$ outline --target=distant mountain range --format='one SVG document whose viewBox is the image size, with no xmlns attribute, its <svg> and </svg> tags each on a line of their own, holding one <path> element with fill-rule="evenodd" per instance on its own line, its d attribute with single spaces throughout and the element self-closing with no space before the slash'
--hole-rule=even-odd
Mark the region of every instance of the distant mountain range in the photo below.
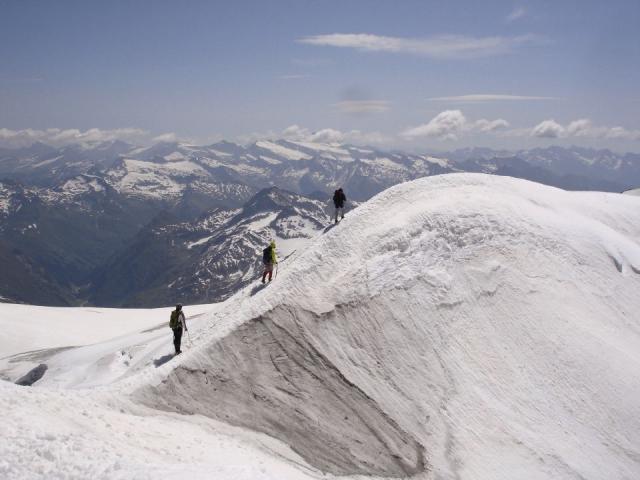
<svg viewBox="0 0 640 480">
<path fill-rule="evenodd" d="M 620 192 L 640 185 L 640 154 L 630 153 L 618 154 L 606 149 L 599 150 L 577 147 L 565 148 L 554 146 L 543 149 L 539 148 L 515 152 L 499 151 L 488 149 L 472 149 L 458 150 L 446 155 L 462 170 L 498 174 L 527 179 L 569 190 L 594 190 Z"/>
<path fill-rule="evenodd" d="M 207 146 L 198 146 L 175 143 L 160 143 L 148 148 L 125 147 L 122 141 L 99 145 L 92 149 L 73 146 L 57 149 L 40 144 L 18 150 L 0 150 L 0 177 L 63 192 L 75 191 L 75 176 L 88 175 L 101 181 L 125 197 L 174 203 L 188 195 L 227 200 L 229 185 L 243 185 L 255 191 L 272 186 L 298 193 L 326 192 L 339 185 L 347 189 L 353 199 L 364 200 L 396 183 L 423 176 L 450 172 L 456 170 L 447 160 L 426 155 L 411 155 L 393 152 L 384 152 L 360 147 L 288 142 L 283 140 L 278 142 L 260 141 L 245 147 L 226 141 Z"/>
<path fill-rule="evenodd" d="M 466 149 L 438 155 L 420 155 L 348 145 L 332 145 L 281 140 L 256 142 L 246 146 L 224 141 L 205 147 L 180 143 L 160 143 L 150 147 L 137 147 L 118 141 L 89 146 L 80 144 L 57 148 L 39 143 L 21 149 L 0 149 L 0 257 L 3 267 L 0 277 L 0 300 L 51 305 L 151 306 L 166 305 L 179 300 L 192 303 L 221 300 L 258 276 L 260 251 L 269 238 L 279 238 L 287 255 L 328 225 L 326 203 L 334 189 L 342 185 L 350 200 L 363 201 L 395 184 L 425 176 L 464 171 L 514 176 L 567 189 L 617 191 L 629 190 L 640 185 L 640 154 L 617 154 L 607 150 L 556 147 L 511 152 L 482 149 Z"/>
</svg>

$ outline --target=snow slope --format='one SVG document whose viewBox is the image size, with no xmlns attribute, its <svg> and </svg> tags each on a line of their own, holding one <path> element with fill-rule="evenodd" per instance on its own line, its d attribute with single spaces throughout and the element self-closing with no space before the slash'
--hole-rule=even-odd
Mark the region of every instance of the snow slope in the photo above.
<svg viewBox="0 0 640 480">
<path fill-rule="evenodd" d="M 139 310 L 138 327 L 145 321 L 153 328 L 94 344 L 71 348 L 53 348 L 28 352 L 0 359 L 1 375 L 16 379 L 42 361 L 48 366 L 43 378 L 37 381 L 38 388 L 22 387 L 0 380 L 0 405 L 6 413 L 0 427 L 0 478 L 5 479 L 162 479 L 178 478 L 255 480 L 308 478 L 309 468 L 286 446 L 273 439 L 205 418 L 179 415 L 160 415 L 155 411 L 134 403 L 122 392 L 131 387 L 121 379 L 140 374 L 130 382 L 134 385 L 144 383 L 172 359 L 171 333 L 165 318 L 168 309 Z M 35 332 L 47 328 L 36 322 L 30 322 L 24 311 L 32 308 L 41 320 L 69 327 L 51 340 L 68 344 L 91 340 L 98 336 L 83 318 L 89 310 L 99 310 L 91 320 L 98 318 L 100 313 L 108 313 L 109 327 L 100 326 L 105 334 L 110 327 L 114 336 L 122 332 L 123 319 L 131 317 L 133 310 L 32 307 L 17 305 L 2 305 L 15 322 L 26 321 Z M 202 315 L 200 310 L 205 309 L 215 315 L 219 305 L 185 306 L 190 335 L 196 340 L 205 320 L 209 325 L 210 318 Z M 186 336 L 182 348 L 187 351 L 192 344 Z M 111 387 L 98 387 L 120 381 Z M 19 310 L 20 317 L 15 317 L 13 310 Z"/>
<path fill-rule="evenodd" d="M 110 347 L 130 356 L 132 371 L 102 378 L 103 387 L 78 390 L 53 389 L 65 375 L 63 364 L 29 388 L 0 384 L 0 406 L 6 412 L 0 434 L 11 441 L 0 443 L 0 473 L 9 478 L 81 478 L 100 474 L 106 478 L 174 478 L 177 472 L 197 478 L 331 478 L 335 475 L 459 479 L 631 479 L 640 477 L 640 318 L 640 200 L 633 196 L 597 193 L 571 193 L 512 178 L 457 174 L 422 179 L 396 186 L 374 197 L 281 266 L 278 280 L 264 289 L 250 286 L 193 323 L 193 349 L 159 366 L 158 357 L 170 347 L 151 331 L 116 340 Z M 168 455 L 178 442 L 184 449 L 180 455 Z"/>
<path fill-rule="evenodd" d="M 0 303 L 0 358 L 18 353 L 47 348 L 52 348 L 91 344 L 108 340 L 114 337 L 166 323 L 171 308 L 143 309 L 117 309 L 88 307 L 84 308 L 71 308 L 47 307 Z M 201 313 L 212 308 L 208 305 L 191 306 L 192 313 Z"/>
</svg>

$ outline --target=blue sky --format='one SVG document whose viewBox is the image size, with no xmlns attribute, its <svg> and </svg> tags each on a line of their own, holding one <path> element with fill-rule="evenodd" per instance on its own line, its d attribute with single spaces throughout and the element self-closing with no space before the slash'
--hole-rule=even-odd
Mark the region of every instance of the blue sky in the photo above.
<svg viewBox="0 0 640 480">
<path fill-rule="evenodd" d="M 636 0 L 441 1 L 313 0 L 261 1 L 61 1 L 0 0 L 0 141 L 33 138 L 56 141 L 77 138 L 121 138 L 136 141 L 179 138 L 202 143 L 222 138 L 246 141 L 264 136 L 377 144 L 408 149 L 445 149 L 475 145 L 511 148 L 571 144 L 639 151 L 640 147 L 640 2 Z"/>
</svg>

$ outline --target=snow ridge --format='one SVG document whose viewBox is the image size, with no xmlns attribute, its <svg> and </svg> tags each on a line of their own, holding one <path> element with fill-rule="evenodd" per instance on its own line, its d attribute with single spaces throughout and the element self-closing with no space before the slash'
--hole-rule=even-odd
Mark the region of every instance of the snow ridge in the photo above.
<svg viewBox="0 0 640 480">
<path fill-rule="evenodd" d="M 177 364 L 166 378 L 138 389 L 134 396 L 151 408 L 199 414 L 276 436 L 318 469 L 340 475 L 362 474 L 404 476 L 422 471 L 460 478 L 514 478 L 512 466 L 526 478 L 630 478 L 640 473 L 639 455 L 640 431 L 640 324 L 628 313 L 640 310 L 640 215 L 636 198 L 611 194 L 566 192 L 525 181 L 464 173 L 418 180 L 389 189 L 354 211 L 348 221 L 319 238 L 284 269 L 278 282 L 250 299 L 239 294 L 216 315 L 225 319 L 225 334 L 218 330 L 197 350 Z M 337 371 L 344 384 L 330 374 Z"/>
</svg>

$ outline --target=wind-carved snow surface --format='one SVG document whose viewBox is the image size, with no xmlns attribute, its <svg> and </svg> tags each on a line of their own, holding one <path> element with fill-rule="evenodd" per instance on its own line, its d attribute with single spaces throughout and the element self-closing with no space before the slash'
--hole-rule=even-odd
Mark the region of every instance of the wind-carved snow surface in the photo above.
<svg viewBox="0 0 640 480">
<path fill-rule="evenodd" d="M 277 307 L 276 309 L 243 325 L 230 335 L 200 353 L 216 363 L 214 368 L 207 362 L 196 367 L 184 365 L 178 367 L 160 388 L 143 389 L 142 403 L 187 413 L 196 413 L 269 434 L 284 441 L 313 465 L 323 471 L 339 475 L 359 474 L 402 477 L 418 473 L 425 469 L 423 446 L 400 426 L 377 402 L 342 374 L 341 369 L 305 338 L 305 329 L 298 324 L 307 319 L 311 322 L 336 321 L 332 318 L 323 318 L 306 311 Z M 348 310 L 337 318 L 338 323 L 351 321 Z"/>
<path fill-rule="evenodd" d="M 335 475 L 453 479 L 640 479 L 640 215 L 640 199 L 633 196 L 597 193 L 571 193 L 512 178 L 467 174 L 425 178 L 391 188 L 348 214 L 346 219 L 282 263 L 277 280 L 265 288 L 250 286 L 193 323 L 193 348 L 161 366 L 148 365 L 162 353 L 159 334 L 154 332 L 155 350 L 142 344 L 144 335 L 120 343 L 138 372 L 99 389 L 56 391 L 37 386 L 57 383 L 48 369 L 33 387 L 0 387 L 0 407 L 5 413 L 0 433 L 11 441 L 0 443 L 0 472 L 15 478 L 50 478 L 25 471 L 30 462 L 46 472 L 46 457 L 51 457 L 60 478 L 79 472 L 113 478 L 174 478 L 179 471 L 195 478 L 331 478 Z M 84 428 L 80 456 L 64 446 L 76 423 Z M 83 463 L 93 447 L 102 454 L 103 469 Z M 34 421 L 52 437 L 50 444 L 35 434 Z M 166 456 L 180 439 L 188 453 Z M 229 468 L 246 452 L 241 469 Z M 64 413 L 55 411 L 64 397 Z M 50 416 L 53 426 L 43 426 Z"/>
</svg>

